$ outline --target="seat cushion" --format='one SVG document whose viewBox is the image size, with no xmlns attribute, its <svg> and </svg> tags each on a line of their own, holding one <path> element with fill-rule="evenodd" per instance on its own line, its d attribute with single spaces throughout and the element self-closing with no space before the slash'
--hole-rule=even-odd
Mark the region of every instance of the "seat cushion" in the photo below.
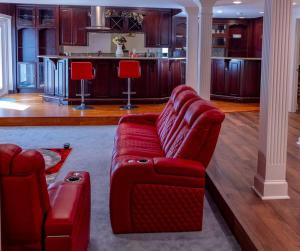
<svg viewBox="0 0 300 251">
<path fill-rule="evenodd" d="M 157 138 L 157 131 L 155 126 L 141 124 L 133 123 L 123 123 L 118 126 L 116 134 L 116 139 L 120 137 L 121 135 L 126 136 L 124 135 L 131 136 L 140 136 L 150 138 Z"/>
<path fill-rule="evenodd" d="M 123 135 L 121 136 L 115 140 L 115 148 L 114 155 L 115 157 L 119 156 L 128 155 L 138 156 L 151 157 L 156 157 L 163 156 L 165 152 L 163 152 L 159 141 L 157 137 L 155 138 L 149 138 L 142 136 Z"/>
</svg>

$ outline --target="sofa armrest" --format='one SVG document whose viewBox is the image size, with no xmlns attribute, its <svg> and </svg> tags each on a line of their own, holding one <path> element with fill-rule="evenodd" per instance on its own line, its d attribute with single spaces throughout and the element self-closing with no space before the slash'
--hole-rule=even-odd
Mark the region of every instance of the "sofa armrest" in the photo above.
<svg viewBox="0 0 300 251">
<path fill-rule="evenodd" d="M 119 121 L 119 125 L 123 123 L 133 123 L 144 124 L 153 125 L 155 124 L 157 119 L 159 115 L 160 114 L 152 113 L 147 113 L 143 114 L 136 114 L 126 115 L 122 117 L 121 118 Z"/>
<path fill-rule="evenodd" d="M 198 177 L 203 178 L 205 175 L 205 169 L 203 165 L 199 162 L 195 161 L 176 158 L 155 158 L 153 159 L 154 167 L 155 171 L 160 174 L 169 175 L 181 176 Z"/>
<path fill-rule="evenodd" d="M 131 204 L 133 199 L 133 193 L 136 187 L 150 184 L 153 186 L 158 185 L 160 188 L 167 187 L 185 188 L 189 189 L 191 188 L 200 193 L 204 193 L 205 179 L 205 170 L 201 163 L 187 160 L 178 159 L 156 158 L 141 158 L 129 156 L 127 157 L 121 158 L 117 161 L 116 166 L 111 174 L 110 193 L 110 213 L 112 228 L 114 233 L 128 233 L 133 231 L 134 227 L 132 220 Z"/>
<path fill-rule="evenodd" d="M 79 227 L 84 228 L 84 223 L 89 225 L 90 217 L 90 178 L 88 172 L 72 172 L 68 174 L 63 182 L 57 183 L 49 187 L 49 193 L 51 208 L 47 216 L 45 225 L 46 243 L 48 238 L 62 236 L 72 236 L 74 229 Z"/>
</svg>

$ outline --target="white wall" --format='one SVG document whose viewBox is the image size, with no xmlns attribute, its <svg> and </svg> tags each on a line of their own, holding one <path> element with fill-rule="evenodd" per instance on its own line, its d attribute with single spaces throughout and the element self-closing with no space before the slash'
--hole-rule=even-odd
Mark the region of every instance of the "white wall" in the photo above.
<svg viewBox="0 0 300 251">
<path fill-rule="evenodd" d="M 110 53 L 111 51 L 111 34 L 107 33 L 88 33 L 89 37 L 88 36 L 89 45 L 87 46 L 63 46 L 63 52 L 82 53 L 90 53 L 97 52 L 101 50 L 104 53 Z"/>
<path fill-rule="evenodd" d="M 94 33 L 88 32 L 89 38 L 89 45 L 87 46 L 63 46 L 62 50 L 63 52 L 80 53 L 95 53 L 99 51 L 101 51 L 104 53 L 114 53 L 116 49 L 116 47 L 112 42 L 112 38 L 120 34 L 108 33 Z M 136 49 L 137 51 L 138 52 L 143 53 L 141 52 L 146 52 L 147 50 L 144 45 L 145 43 L 145 36 L 142 32 L 137 34 L 133 34 L 130 36 L 127 34 L 121 34 L 126 38 L 127 42 L 125 45 L 128 50 Z"/>
</svg>

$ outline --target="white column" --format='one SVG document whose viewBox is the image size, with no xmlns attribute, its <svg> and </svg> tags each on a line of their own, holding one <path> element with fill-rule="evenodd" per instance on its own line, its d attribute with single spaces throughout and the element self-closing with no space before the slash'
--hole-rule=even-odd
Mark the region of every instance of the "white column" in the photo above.
<svg viewBox="0 0 300 251">
<path fill-rule="evenodd" d="M 289 70 L 291 41 L 291 27 L 292 5 L 292 0 L 265 0 L 264 28 L 263 43 L 261 92 L 259 144 L 257 173 L 254 179 L 254 189 L 262 199 L 284 199 L 288 198 L 288 185 L 286 181 L 287 134 L 288 128 L 288 82 L 290 77 L 291 71 Z"/>
<path fill-rule="evenodd" d="M 199 14 L 199 50 L 198 54 L 199 60 L 199 74 L 198 76 L 199 88 L 198 90 L 201 97 L 207 100 L 210 100 L 211 75 L 211 64 L 212 42 L 212 17 L 213 7 L 216 1 L 214 0 L 200 0 L 201 4 L 201 8 Z"/>
<path fill-rule="evenodd" d="M 296 19 L 295 10 L 293 10 L 293 15 L 291 27 L 291 54 L 290 71 L 291 71 L 289 83 L 289 90 L 288 92 L 289 96 L 288 111 L 291 112 L 296 112 L 298 108 L 297 97 L 298 86 L 298 82 L 299 54 L 300 32 L 300 25 L 299 20 Z"/>
<path fill-rule="evenodd" d="M 198 18 L 199 8 L 197 7 L 187 7 L 185 8 L 187 15 L 187 52 L 186 73 L 186 84 L 190 86 L 196 90 L 199 90 L 198 81 L 198 47 L 199 35 Z"/>
</svg>

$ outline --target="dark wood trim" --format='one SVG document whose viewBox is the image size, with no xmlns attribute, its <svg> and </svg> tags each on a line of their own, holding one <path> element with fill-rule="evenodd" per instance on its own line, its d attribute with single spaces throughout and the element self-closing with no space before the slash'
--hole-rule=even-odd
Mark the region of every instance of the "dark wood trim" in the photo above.
<svg viewBox="0 0 300 251">
<path fill-rule="evenodd" d="M 245 103 L 252 102 L 254 103 L 259 102 L 260 98 L 258 97 L 239 97 L 231 96 L 221 95 L 211 94 L 210 96 L 212 100 L 226 100 L 230 101 L 245 102 Z"/>
<path fill-rule="evenodd" d="M 255 246 L 253 242 L 248 235 L 246 231 L 243 227 L 239 220 L 234 214 L 230 206 L 222 196 L 216 185 L 210 178 L 209 175 L 206 175 L 206 189 L 207 189 L 216 205 L 218 206 L 219 210 L 224 218 L 230 229 L 236 238 L 242 248 L 243 251 L 256 251 L 258 250 Z"/>
<path fill-rule="evenodd" d="M 67 98 L 54 96 L 46 95 L 42 95 L 44 101 L 58 103 L 58 104 L 69 105 L 75 105 L 80 104 L 80 98 Z M 125 95 L 124 94 L 124 98 L 120 99 L 121 98 L 114 98 L 108 99 L 102 98 L 104 99 L 98 98 L 85 98 L 86 103 L 89 104 L 96 104 L 94 105 L 103 104 L 123 104 L 127 102 Z M 131 99 L 133 103 L 140 104 L 162 104 L 168 101 L 169 97 L 157 98 L 136 98 L 132 97 Z"/>
</svg>

